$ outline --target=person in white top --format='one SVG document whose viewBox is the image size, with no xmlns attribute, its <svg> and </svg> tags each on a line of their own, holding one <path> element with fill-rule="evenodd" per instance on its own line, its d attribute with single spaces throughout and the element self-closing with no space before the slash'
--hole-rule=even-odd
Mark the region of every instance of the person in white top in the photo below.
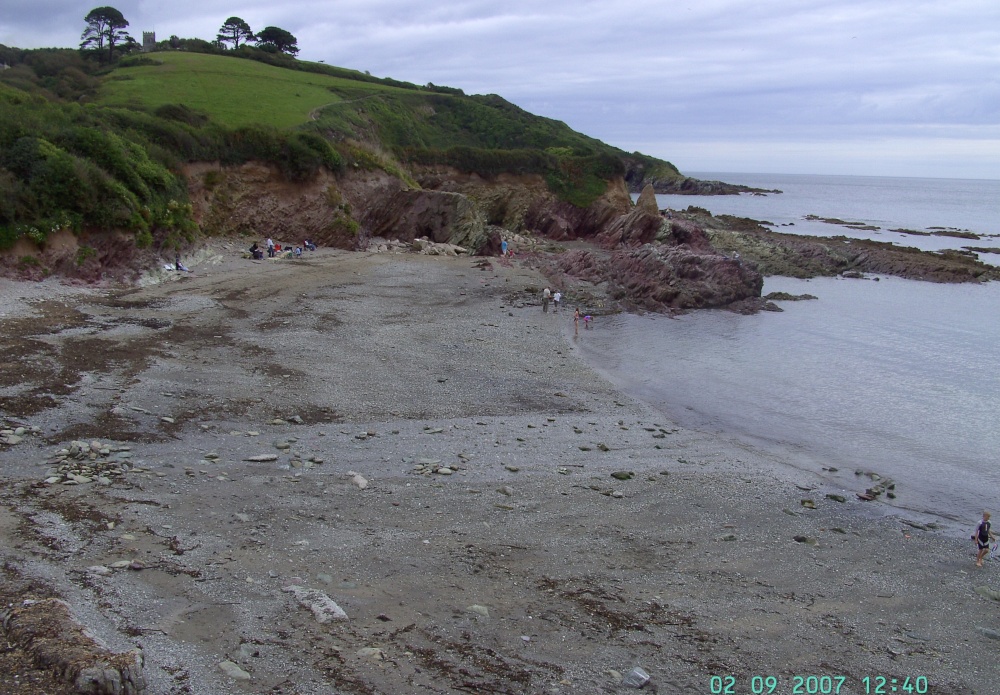
<svg viewBox="0 0 1000 695">
<path fill-rule="evenodd" d="M 560 291 L 557 290 L 553 296 L 553 308 L 554 312 L 558 310 L 561 300 L 562 295 Z"/>
</svg>

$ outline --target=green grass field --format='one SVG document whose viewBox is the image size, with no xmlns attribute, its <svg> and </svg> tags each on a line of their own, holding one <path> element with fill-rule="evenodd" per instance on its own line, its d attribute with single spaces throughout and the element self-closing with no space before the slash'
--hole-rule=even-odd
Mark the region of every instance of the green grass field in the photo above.
<svg viewBox="0 0 1000 695">
<path fill-rule="evenodd" d="M 329 89 L 338 88 L 375 94 L 404 91 L 392 87 L 343 79 L 320 74 L 283 69 L 255 61 L 235 59 L 204 54 L 179 52 L 158 52 L 149 57 L 163 64 L 118 68 L 107 77 L 97 103 L 108 106 L 138 106 L 154 109 L 165 104 L 181 104 L 206 113 L 217 123 L 233 128 L 254 124 L 270 125 L 281 128 L 291 128 L 308 121 L 317 108 L 343 101 Z"/>
</svg>

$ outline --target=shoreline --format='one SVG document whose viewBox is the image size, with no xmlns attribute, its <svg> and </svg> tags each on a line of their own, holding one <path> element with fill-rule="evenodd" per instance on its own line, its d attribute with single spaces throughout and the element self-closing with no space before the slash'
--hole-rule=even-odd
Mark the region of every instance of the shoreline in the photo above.
<svg viewBox="0 0 1000 695">
<path fill-rule="evenodd" d="M 707 692 L 711 677 L 733 677 L 745 692 L 752 675 L 777 675 L 786 694 L 795 675 L 841 675 L 855 694 L 865 675 L 926 676 L 935 693 L 976 693 L 1000 673 L 993 660 L 991 600 L 974 590 L 999 583 L 1000 563 L 976 572 L 968 543 L 888 519 L 868 519 L 803 480 L 775 475 L 767 454 L 722 437 L 680 428 L 597 375 L 573 349 L 571 299 L 554 322 L 533 301 L 539 275 L 518 265 L 478 270 L 471 260 L 324 251 L 304 260 L 256 265 L 224 256 L 175 283 L 32 304 L 33 317 L 0 318 L 8 358 L 19 349 L 23 373 L 2 385 L 2 415 L 39 427 L 39 434 L 0 448 L 0 539 L 6 549 L 7 571 L 0 583 L 5 604 L 51 592 L 66 598 L 81 621 L 115 651 L 144 648 L 149 693 L 396 692 L 618 692 L 622 675 L 641 666 L 659 692 Z M 110 484 L 40 485 L 53 465 L 44 463 L 73 438 L 129 447 L 131 471 Z M 286 588 L 301 586 L 335 601 L 349 619 L 323 623 Z M 236 664 L 249 681 L 222 671 L 223 660 Z M 53 406 L 26 412 L 45 396 Z M 59 394 L 73 372 L 81 377 Z"/>
<path fill-rule="evenodd" d="M 990 440 L 982 436 L 971 442 L 979 427 L 968 411 L 988 421 L 992 411 L 969 406 L 992 389 L 968 359 L 968 353 L 988 355 L 989 334 L 965 342 L 964 352 L 943 354 L 935 363 L 932 348 L 925 348 L 912 336 L 924 320 L 935 325 L 947 318 L 922 310 L 937 300 L 941 306 L 989 306 L 997 296 L 997 286 L 941 286 L 885 277 L 880 284 L 846 280 L 786 280 L 778 286 L 792 293 L 815 292 L 820 300 L 807 306 L 792 302 L 782 305 L 791 313 L 734 318 L 720 312 L 680 317 L 669 322 L 659 316 L 615 318 L 615 334 L 601 336 L 590 345 L 590 364 L 618 387 L 687 427 L 738 439 L 811 476 L 814 482 L 841 494 L 863 493 L 873 483 L 855 470 L 873 471 L 898 483 L 897 498 L 867 503 L 919 523 L 937 522 L 956 538 L 967 537 L 968 518 L 992 507 L 993 473 L 988 464 Z M 951 384 L 952 392 L 940 394 L 932 403 L 922 384 Z M 658 354 L 645 369 L 637 368 L 644 354 Z M 897 313 L 897 324 L 882 315 L 886 310 Z M 898 334 L 902 347 L 885 342 Z M 895 399 L 903 403 L 893 410 L 885 406 Z M 952 338 L 938 335 L 936 346 Z M 873 386 L 865 391 L 866 377 Z"/>
</svg>

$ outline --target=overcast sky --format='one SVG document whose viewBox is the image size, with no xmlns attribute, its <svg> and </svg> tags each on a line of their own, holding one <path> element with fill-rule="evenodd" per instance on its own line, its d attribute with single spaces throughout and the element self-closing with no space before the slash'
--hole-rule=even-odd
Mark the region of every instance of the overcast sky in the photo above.
<svg viewBox="0 0 1000 695">
<path fill-rule="evenodd" d="M 618 147 L 667 159 L 686 172 L 752 172 L 924 176 L 1000 179 L 1000 0 L 686 0 L 670 3 L 659 0 L 450 0 L 438 3 L 403 0 L 284 0 L 196 0 L 113 2 L 130 23 L 129 30 L 137 39 L 151 29 L 161 41 L 172 35 L 212 40 L 227 17 L 240 16 L 256 31 L 273 24 L 296 36 L 302 59 L 370 71 L 372 75 L 462 88 L 467 93 L 496 93 L 531 112 L 564 121 L 573 128 Z M 71 0 L 4 0 L 0 21 L 0 43 L 25 48 L 79 45 L 84 17 L 96 4 Z"/>
</svg>

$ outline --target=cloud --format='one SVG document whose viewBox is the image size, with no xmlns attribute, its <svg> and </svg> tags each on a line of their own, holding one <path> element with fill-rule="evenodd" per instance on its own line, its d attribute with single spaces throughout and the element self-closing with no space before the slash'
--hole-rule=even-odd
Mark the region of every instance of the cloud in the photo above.
<svg viewBox="0 0 1000 695">
<path fill-rule="evenodd" d="M 1000 4 L 992 0 L 957 0 L 947 3 L 918 0 L 776 0 L 754 3 L 719 0 L 674 3 L 634 0 L 612 3 L 583 0 L 510 0 L 504 3 L 468 0 L 432 4 L 403 0 L 344 0 L 335 4 L 310 0 L 229 2 L 180 0 L 171 4 L 134 0 L 114 5 L 130 20 L 132 34 L 154 29 L 162 40 L 171 34 L 212 40 L 226 17 L 241 16 L 256 30 L 274 24 L 297 36 L 302 57 L 409 81 L 459 87 L 470 93 L 496 93 L 533 112 L 567 122 L 572 127 L 626 149 L 639 149 L 672 160 L 681 152 L 732 152 L 734 168 L 782 166 L 797 170 L 827 160 L 849 169 L 852 156 L 860 170 L 870 167 L 872 146 L 880 151 L 880 167 L 898 161 L 898 173 L 939 171 L 928 164 L 950 156 L 957 171 L 965 161 L 969 175 L 1000 178 L 1000 159 L 990 163 L 976 155 L 976 141 L 992 152 L 993 124 L 1000 123 Z M 86 10 L 67 0 L 9 0 L 0 24 L 0 43 L 26 47 L 78 44 Z M 821 148 L 837 149 L 836 156 L 817 157 Z"/>
</svg>

